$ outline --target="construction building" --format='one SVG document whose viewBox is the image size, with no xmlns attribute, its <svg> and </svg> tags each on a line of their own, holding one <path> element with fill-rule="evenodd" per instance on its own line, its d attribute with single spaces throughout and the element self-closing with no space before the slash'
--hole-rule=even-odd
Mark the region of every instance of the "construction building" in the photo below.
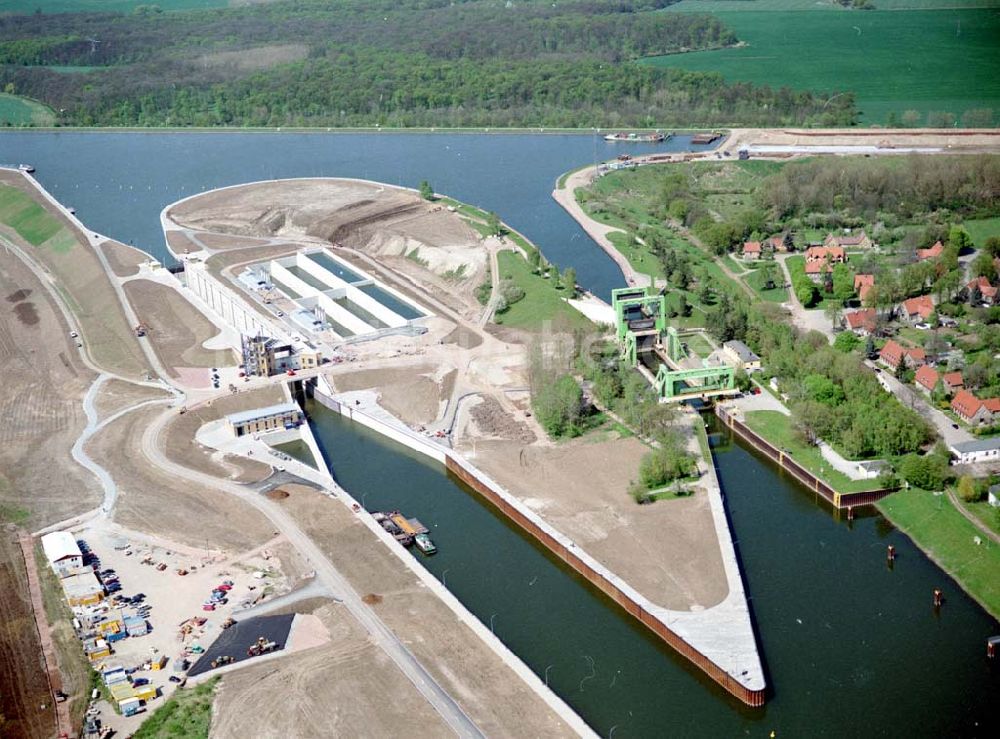
<svg viewBox="0 0 1000 739">
<path fill-rule="evenodd" d="M 67 602 L 71 607 L 93 605 L 99 603 L 103 600 L 105 593 L 104 587 L 93 572 L 84 572 L 63 578 L 61 582 Z"/>
<path fill-rule="evenodd" d="M 304 420 L 304 415 L 299 407 L 293 403 L 284 403 L 276 405 L 232 414 L 226 417 L 226 424 L 235 436 L 240 437 L 250 434 L 265 433 L 271 431 L 289 429 L 299 426 Z"/>
<path fill-rule="evenodd" d="M 247 375 L 266 377 L 292 370 L 296 371 L 314 369 L 322 363 L 322 353 L 307 342 L 297 341 L 289 342 L 261 335 L 251 336 L 243 335 L 242 340 L 242 351 L 244 371 Z"/>
<path fill-rule="evenodd" d="M 82 553 L 73 535 L 66 531 L 57 531 L 41 537 L 41 541 L 44 553 L 50 565 L 59 577 L 63 578 L 78 573 L 82 568 Z"/>
<path fill-rule="evenodd" d="M 83 646 L 85 654 L 90 662 L 96 662 L 111 655 L 111 647 L 105 639 L 95 638 L 84 641 Z"/>
</svg>

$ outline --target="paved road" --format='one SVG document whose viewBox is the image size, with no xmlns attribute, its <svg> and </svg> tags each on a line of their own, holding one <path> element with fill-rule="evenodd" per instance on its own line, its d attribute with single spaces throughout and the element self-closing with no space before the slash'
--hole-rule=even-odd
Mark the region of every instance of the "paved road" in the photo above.
<svg viewBox="0 0 1000 739">
<path fill-rule="evenodd" d="M 976 438 L 963 428 L 953 428 L 954 422 L 941 411 L 931 406 L 920 392 L 909 386 L 902 383 L 889 373 L 880 368 L 871 360 L 865 360 L 868 366 L 881 371 L 881 376 L 890 390 L 900 401 L 905 406 L 913 409 L 933 425 L 946 444 L 950 446 L 956 443 L 972 441 Z"/>
<path fill-rule="evenodd" d="M 170 460 L 162 453 L 158 440 L 163 427 L 176 411 L 169 410 L 153 421 L 145 430 L 142 439 L 142 452 L 154 465 L 178 477 L 200 485 L 210 486 L 236 496 L 260 511 L 315 569 L 317 579 L 332 591 L 340 596 L 344 605 L 442 717 L 447 724 L 461 737 L 483 737 L 482 733 L 456 702 L 435 680 L 396 636 L 366 604 L 322 551 L 299 527 L 287 512 L 262 496 L 234 483 L 224 481 L 179 465 Z"/>
</svg>

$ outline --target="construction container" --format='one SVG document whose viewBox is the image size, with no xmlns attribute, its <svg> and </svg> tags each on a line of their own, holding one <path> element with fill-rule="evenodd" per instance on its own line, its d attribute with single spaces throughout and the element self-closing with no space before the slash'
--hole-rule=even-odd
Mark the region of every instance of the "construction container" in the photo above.
<svg viewBox="0 0 1000 739">
<path fill-rule="evenodd" d="M 148 702 L 155 699 L 158 693 L 158 689 L 152 685 L 145 685 L 133 688 L 134 696 L 139 699 L 145 702 Z"/>
<path fill-rule="evenodd" d="M 121 701 L 119 705 L 122 715 L 127 716 L 132 716 L 139 712 L 141 707 L 141 702 L 139 698 L 133 697 Z"/>
<path fill-rule="evenodd" d="M 156 671 L 162 670 L 167 663 L 167 656 L 161 655 L 152 661 L 150 669 Z"/>
</svg>

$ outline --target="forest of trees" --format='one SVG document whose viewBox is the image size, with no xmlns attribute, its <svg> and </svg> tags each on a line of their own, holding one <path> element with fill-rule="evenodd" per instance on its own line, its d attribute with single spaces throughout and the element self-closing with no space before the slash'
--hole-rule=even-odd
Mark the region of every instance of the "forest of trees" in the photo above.
<svg viewBox="0 0 1000 739">
<path fill-rule="evenodd" d="M 737 37 L 712 15 L 653 12 L 675 0 L 569 0 L 558 3 L 529 0 L 510 5 L 486 0 L 293 0 L 244 7 L 171 13 L 83 14 L 0 16 L 0 88 L 41 100 L 60 112 L 60 123 L 80 125 L 275 126 L 301 125 L 659 127 L 721 123 L 752 125 L 850 125 L 855 119 L 853 96 L 810 93 L 724 82 L 720 76 L 633 64 L 640 57 L 732 45 Z M 49 66 L 95 67 L 93 71 L 69 75 L 52 71 Z"/>
</svg>

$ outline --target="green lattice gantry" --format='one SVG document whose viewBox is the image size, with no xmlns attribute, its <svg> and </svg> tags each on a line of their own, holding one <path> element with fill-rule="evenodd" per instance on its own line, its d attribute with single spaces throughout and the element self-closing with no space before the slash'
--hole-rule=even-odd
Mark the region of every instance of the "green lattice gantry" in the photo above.
<svg viewBox="0 0 1000 739">
<path fill-rule="evenodd" d="M 661 362 L 653 383 L 661 400 L 675 400 L 729 393 L 735 391 L 735 368 L 728 365 L 682 369 L 681 362 L 687 357 L 676 328 L 667 325 L 666 310 L 666 296 L 651 288 L 620 288 L 612 291 L 612 304 L 616 319 L 616 335 L 621 358 L 636 368 L 639 364 L 640 344 L 645 348 L 661 346 L 663 354 L 657 353 L 673 366 Z"/>
</svg>

